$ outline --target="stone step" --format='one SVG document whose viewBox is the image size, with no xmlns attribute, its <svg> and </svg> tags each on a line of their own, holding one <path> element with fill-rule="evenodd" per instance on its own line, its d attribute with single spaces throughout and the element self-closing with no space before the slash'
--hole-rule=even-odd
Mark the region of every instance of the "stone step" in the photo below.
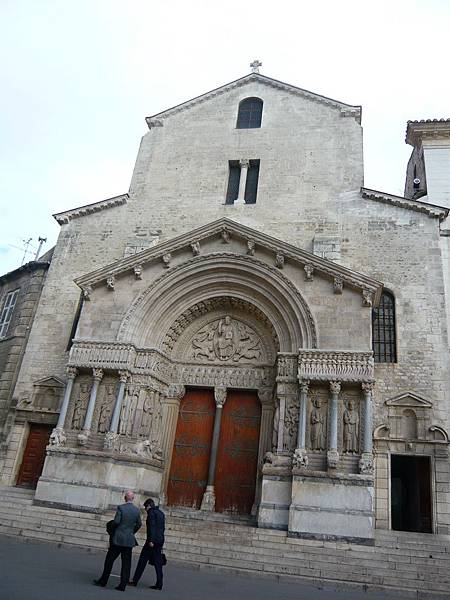
<svg viewBox="0 0 450 600">
<path fill-rule="evenodd" d="M 167 509 L 166 551 L 170 560 L 194 564 L 199 568 L 212 568 L 251 573 L 280 578 L 299 578 L 379 586 L 386 588 L 438 593 L 450 590 L 450 536 L 431 536 L 398 532 L 376 532 L 376 546 L 362 546 L 348 543 L 288 538 L 286 532 L 256 528 L 251 519 L 238 519 L 229 515 L 204 514 L 200 511 L 189 511 L 182 509 Z M 105 525 L 114 513 L 96 514 L 43 507 L 32 504 L 33 494 L 28 490 L 0 487 L 0 533 L 78 546 L 106 549 L 108 542 Z M 138 533 L 138 541 L 143 544 L 145 528 Z"/>
</svg>

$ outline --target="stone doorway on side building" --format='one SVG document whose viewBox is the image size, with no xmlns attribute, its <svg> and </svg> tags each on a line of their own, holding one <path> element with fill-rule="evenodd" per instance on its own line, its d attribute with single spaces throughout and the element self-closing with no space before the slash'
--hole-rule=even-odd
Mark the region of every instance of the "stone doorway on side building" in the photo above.
<svg viewBox="0 0 450 600">
<path fill-rule="evenodd" d="M 220 429 L 214 485 L 215 491 L 215 508 L 216 512 L 246 515 L 250 514 L 255 500 L 255 495 L 261 415 L 261 405 L 256 391 L 240 390 L 227 390 L 227 395 L 223 410 Z M 216 408 L 213 389 L 192 388 L 187 390 L 185 396 L 181 401 L 167 491 L 168 505 L 200 509 L 208 478 L 214 423 Z"/>
<path fill-rule="evenodd" d="M 391 455 L 391 506 L 392 530 L 427 533 L 432 533 L 431 483 L 430 457 L 423 456 L 421 457 L 401 455 Z"/>
</svg>

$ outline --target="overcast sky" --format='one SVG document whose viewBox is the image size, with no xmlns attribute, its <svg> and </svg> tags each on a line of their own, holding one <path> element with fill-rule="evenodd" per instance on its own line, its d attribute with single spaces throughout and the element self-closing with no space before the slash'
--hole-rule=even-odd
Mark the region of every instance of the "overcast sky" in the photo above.
<svg viewBox="0 0 450 600">
<path fill-rule="evenodd" d="M 159 0 L 0 0 L 0 203 L 0 274 L 21 265 L 23 241 L 32 237 L 32 246 L 36 248 L 38 236 L 47 237 L 46 250 L 55 243 L 59 229 L 51 214 L 127 192 L 141 136 L 147 131 L 144 118 L 249 73 L 249 63 L 256 57 L 263 62 L 263 74 L 342 101 L 363 106 L 365 186 L 396 194 L 403 194 L 404 175 L 411 148 L 403 143 L 407 119 L 450 117 L 450 78 L 448 72 L 450 19 L 450 0 L 309 0 L 245 1 Z"/>
</svg>

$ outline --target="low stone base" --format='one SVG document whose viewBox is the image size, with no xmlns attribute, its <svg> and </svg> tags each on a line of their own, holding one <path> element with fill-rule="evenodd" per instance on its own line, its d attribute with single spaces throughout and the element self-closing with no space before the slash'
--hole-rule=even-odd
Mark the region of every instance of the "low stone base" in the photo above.
<svg viewBox="0 0 450 600">
<path fill-rule="evenodd" d="M 307 472 L 303 470 L 294 471 L 292 485 L 292 500 L 289 512 L 288 536 L 333 540 L 340 539 L 365 544 L 372 543 L 374 536 L 374 495 L 373 478 L 361 475 L 352 475 L 340 473 Z"/>
<path fill-rule="evenodd" d="M 261 500 L 259 505 L 257 519 L 258 527 L 286 530 L 288 527 L 289 513 L 289 509 L 291 501 L 291 494 L 292 482 L 290 474 L 290 467 L 282 463 L 280 465 L 266 464 L 263 469 L 263 474 L 261 494 Z"/>
<path fill-rule="evenodd" d="M 136 502 L 142 503 L 146 497 L 159 498 L 162 478 L 162 466 L 160 461 L 78 448 L 48 448 L 43 471 L 38 483 L 35 495 L 35 504 L 40 504 L 100 512 L 107 510 L 123 502 L 123 492 L 129 489 L 136 493 Z"/>
</svg>

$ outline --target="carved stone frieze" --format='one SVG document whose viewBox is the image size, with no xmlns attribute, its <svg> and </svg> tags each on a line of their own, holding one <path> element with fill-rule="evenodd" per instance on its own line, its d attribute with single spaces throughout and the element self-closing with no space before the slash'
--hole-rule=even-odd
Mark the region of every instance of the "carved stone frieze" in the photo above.
<svg viewBox="0 0 450 600">
<path fill-rule="evenodd" d="M 371 453 L 363 453 L 359 462 L 359 470 L 361 474 L 373 474 L 374 469 L 374 465 L 373 456 Z"/>
<path fill-rule="evenodd" d="M 176 380 L 182 381 L 184 385 L 198 385 L 211 387 L 220 386 L 248 389 L 255 389 L 272 386 L 274 382 L 274 368 L 267 366 L 239 367 L 215 365 L 205 366 L 194 364 L 184 363 L 177 366 L 174 370 L 174 376 Z"/>
<path fill-rule="evenodd" d="M 297 380 L 297 354 L 278 354 L 277 363 L 277 382 L 293 382 Z"/>
<path fill-rule="evenodd" d="M 262 355 L 262 346 L 260 338 L 252 328 L 238 320 L 228 315 L 211 323 L 201 328 L 194 336 L 191 343 L 192 344 L 189 358 L 194 360 L 205 359 L 209 361 L 233 362 L 237 363 L 242 362 L 260 362 Z"/>
<path fill-rule="evenodd" d="M 60 427 L 56 427 L 52 432 L 49 439 L 49 444 L 53 446 L 57 446 L 62 447 L 66 445 L 67 438 L 64 429 Z"/>
<path fill-rule="evenodd" d="M 355 382 L 372 381 L 374 378 L 374 362 L 372 352 L 331 351 L 311 350 L 301 351 L 299 353 L 298 375 L 299 379 L 309 379 L 313 381 L 338 381 Z"/>
<path fill-rule="evenodd" d="M 295 468 L 307 468 L 309 463 L 309 461 L 306 450 L 304 449 L 296 448 L 292 459 L 292 466 Z"/>
</svg>

